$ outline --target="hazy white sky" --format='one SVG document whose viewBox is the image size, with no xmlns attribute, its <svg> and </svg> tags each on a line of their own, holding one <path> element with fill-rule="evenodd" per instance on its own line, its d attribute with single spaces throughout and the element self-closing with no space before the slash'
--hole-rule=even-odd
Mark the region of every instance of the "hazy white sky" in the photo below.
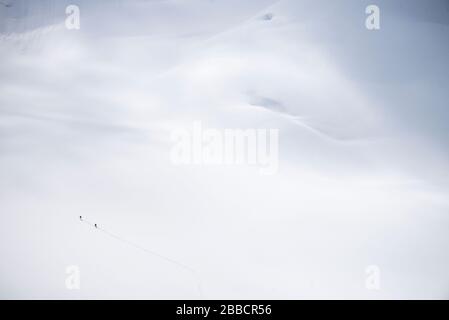
<svg viewBox="0 0 449 320">
<path fill-rule="evenodd" d="M 447 298 L 449 293 L 449 218 L 447 137 L 449 65 L 449 5 L 444 1 L 375 1 L 381 12 L 381 30 L 370 31 L 365 28 L 365 7 L 374 1 L 77 1 L 81 11 L 81 30 L 67 30 L 64 25 L 66 1 L 15 1 L 0 10 L 0 298 L 254 298 Z M 190 128 L 194 120 L 214 128 L 278 128 L 280 136 L 279 173 L 262 177 L 253 166 L 172 166 L 170 133 L 177 128 Z M 198 279 L 189 271 L 111 237 L 79 221 L 80 214 L 122 238 L 194 268 Z M 372 264 L 381 269 L 381 290 L 367 290 L 365 269 Z M 81 290 L 66 290 L 66 266 L 80 266 Z M 197 289 L 197 279 L 201 281 L 201 296 Z"/>
</svg>

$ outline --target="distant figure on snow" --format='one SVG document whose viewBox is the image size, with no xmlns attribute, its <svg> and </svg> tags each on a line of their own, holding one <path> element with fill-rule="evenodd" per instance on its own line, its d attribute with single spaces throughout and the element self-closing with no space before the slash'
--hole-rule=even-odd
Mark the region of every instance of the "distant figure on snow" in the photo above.
<svg viewBox="0 0 449 320">
<path fill-rule="evenodd" d="M 81 215 L 80 217 L 79 217 L 81 221 L 83 220 Z"/>
<path fill-rule="evenodd" d="M 99 228 L 98 227 L 96 223 L 94 224 L 95 228 Z"/>
</svg>

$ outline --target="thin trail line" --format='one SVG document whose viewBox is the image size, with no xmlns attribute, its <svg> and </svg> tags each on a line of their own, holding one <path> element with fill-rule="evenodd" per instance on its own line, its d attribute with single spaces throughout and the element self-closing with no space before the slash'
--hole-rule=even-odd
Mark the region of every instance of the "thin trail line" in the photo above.
<svg viewBox="0 0 449 320">
<path fill-rule="evenodd" d="M 201 283 L 200 279 L 196 270 L 182 263 L 153 251 L 146 248 L 130 241 L 115 234 L 110 232 L 105 229 L 100 227 L 95 223 L 93 223 L 80 216 L 80 221 L 85 223 L 94 228 L 115 239 L 146 253 L 157 257 L 175 265 L 182 268 L 190 273 L 194 278 L 197 283 L 197 289 L 200 297 L 203 296 L 202 292 Z"/>
</svg>

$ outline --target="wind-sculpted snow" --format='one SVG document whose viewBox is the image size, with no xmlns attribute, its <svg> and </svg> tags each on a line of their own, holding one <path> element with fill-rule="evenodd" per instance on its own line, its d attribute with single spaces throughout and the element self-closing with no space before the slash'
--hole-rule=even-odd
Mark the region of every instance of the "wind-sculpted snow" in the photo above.
<svg viewBox="0 0 449 320">
<path fill-rule="evenodd" d="M 198 298 L 196 279 L 178 267 L 127 245 L 126 241 L 176 260 L 194 270 L 201 281 L 202 298 L 447 298 L 449 288 L 448 183 L 447 123 L 448 79 L 448 15 L 444 15 L 444 1 L 436 1 L 429 12 L 420 10 L 419 1 L 378 2 L 382 13 L 382 29 L 373 32 L 365 29 L 365 6 L 356 1 L 134 1 L 125 2 L 79 1 L 82 25 L 78 31 L 65 29 L 65 2 L 41 1 L 41 6 L 52 4 L 53 11 L 20 12 L 20 6 L 35 8 L 24 0 L 0 9 L 0 89 L 0 298 Z M 190 128 L 197 121 L 220 132 L 229 129 L 279 129 L 279 166 L 276 174 L 264 176 L 252 165 L 220 166 L 207 165 L 175 166 L 170 162 L 171 131 Z M 368 290 L 365 285 L 366 269 L 373 264 L 381 269 L 382 290 Z M 81 290 L 65 289 L 66 266 L 77 265 L 81 271 Z M 79 222 L 80 214 L 126 242 L 116 241 Z"/>
</svg>

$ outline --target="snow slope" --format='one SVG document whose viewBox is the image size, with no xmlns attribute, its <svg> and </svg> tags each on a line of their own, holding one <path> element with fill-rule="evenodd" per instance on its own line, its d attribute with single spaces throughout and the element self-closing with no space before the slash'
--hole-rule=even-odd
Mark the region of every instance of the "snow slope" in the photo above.
<svg viewBox="0 0 449 320">
<path fill-rule="evenodd" d="M 448 193 L 447 112 L 449 69 L 447 40 L 449 15 L 444 1 L 435 1 L 427 12 L 418 1 L 378 1 L 382 14 L 382 29 L 373 33 L 364 28 L 364 1 L 237 1 L 135 1 L 127 2 L 81 2 L 81 30 L 65 30 L 63 2 L 40 2 L 53 5 L 55 14 L 14 12 L 19 22 L 5 22 L 0 39 L 0 298 L 96 298 L 230 298 L 234 299 L 311 298 L 447 298 L 449 283 Z M 170 133 L 177 128 L 190 128 L 195 120 L 214 128 L 278 128 L 280 133 L 279 173 L 262 177 L 254 166 L 174 166 L 170 161 Z M 81 272 L 81 290 L 66 290 L 66 266 L 78 265 Z M 366 268 L 374 264 L 381 269 L 381 290 L 366 290 Z M 135 247 L 130 242 L 190 267 L 194 272 Z M 116 236 L 119 240 L 78 220 L 80 214 Z M 12 15 L 3 8 L 1 18 Z"/>
</svg>

